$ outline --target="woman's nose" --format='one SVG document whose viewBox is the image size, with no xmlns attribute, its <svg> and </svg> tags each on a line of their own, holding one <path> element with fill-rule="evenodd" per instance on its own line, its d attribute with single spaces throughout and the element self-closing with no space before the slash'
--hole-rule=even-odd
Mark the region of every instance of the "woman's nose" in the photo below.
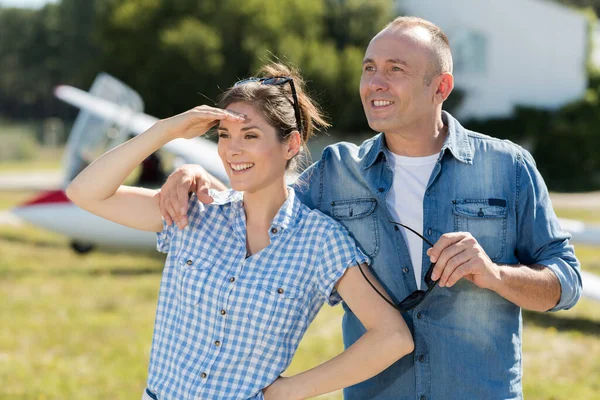
<svg viewBox="0 0 600 400">
<path fill-rule="evenodd" d="M 240 154 L 244 151 L 243 150 L 242 140 L 233 139 L 229 141 L 229 145 L 227 148 L 227 153 L 231 155 Z"/>
</svg>

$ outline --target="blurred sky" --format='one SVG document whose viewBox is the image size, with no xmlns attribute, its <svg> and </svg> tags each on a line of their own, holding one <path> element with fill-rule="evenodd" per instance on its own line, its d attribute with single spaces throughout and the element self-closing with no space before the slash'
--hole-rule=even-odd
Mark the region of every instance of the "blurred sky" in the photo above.
<svg viewBox="0 0 600 400">
<path fill-rule="evenodd" d="M 0 6 L 11 7 L 34 8 L 38 8 L 49 2 L 55 2 L 58 0 L 0 0 Z"/>
</svg>

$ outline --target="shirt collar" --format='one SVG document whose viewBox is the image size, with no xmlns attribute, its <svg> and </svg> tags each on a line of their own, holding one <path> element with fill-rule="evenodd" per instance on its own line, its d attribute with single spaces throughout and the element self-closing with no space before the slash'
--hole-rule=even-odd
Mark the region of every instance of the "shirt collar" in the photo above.
<svg viewBox="0 0 600 400">
<path fill-rule="evenodd" d="M 448 127 L 448 134 L 441 150 L 442 154 L 447 148 L 457 160 L 471 165 L 473 156 L 473 149 L 469 141 L 466 129 L 460 125 L 460 123 L 446 111 L 442 111 L 442 120 Z M 386 156 L 385 152 L 387 148 L 385 141 L 385 135 L 382 132 L 371 139 L 372 145 L 365 158 L 364 169 L 370 168 L 381 157 L 386 161 Z"/>
<path fill-rule="evenodd" d="M 288 196 L 287 198 L 275 216 L 272 223 L 272 228 L 282 229 L 286 229 L 294 223 L 294 216 L 299 214 L 298 213 L 300 205 L 300 201 L 297 197 L 293 188 L 288 187 Z"/>
<path fill-rule="evenodd" d="M 288 196 L 276 214 L 271 224 L 271 229 L 284 230 L 292 226 L 295 222 L 294 216 L 298 217 L 301 203 L 295 193 L 294 189 L 290 187 L 287 187 L 288 192 Z M 240 218 L 240 211 L 243 216 L 243 195 L 239 192 L 233 192 L 237 195 L 229 197 L 232 206 L 235 211 L 236 220 L 244 222 L 246 218 Z"/>
<path fill-rule="evenodd" d="M 469 137 L 466 129 L 453 117 L 447 111 L 442 111 L 442 119 L 444 124 L 448 126 L 448 134 L 444 144 L 441 150 L 443 152 L 447 148 L 457 160 L 467 164 L 472 164 L 473 156 L 473 147 L 469 140 Z"/>
</svg>

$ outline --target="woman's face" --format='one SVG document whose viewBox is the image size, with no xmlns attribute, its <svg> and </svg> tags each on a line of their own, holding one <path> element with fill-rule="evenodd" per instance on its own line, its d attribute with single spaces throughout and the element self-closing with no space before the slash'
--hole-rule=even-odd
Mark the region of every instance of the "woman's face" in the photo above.
<svg viewBox="0 0 600 400">
<path fill-rule="evenodd" d="M 287 161 L 295 154 L 288 141 L 282 143 L 279 139 L 275 128 L 269 124 L 257 110 L 249 104 L 240 102 L 229 105 L 226 109 L 246 116 L 243 121 L 221 121 L 218 130 L 218 151 L 230 180 L 231 187 L 236 191 L 255 192 L 273 185 L 283 185 Z"/>
</svg>

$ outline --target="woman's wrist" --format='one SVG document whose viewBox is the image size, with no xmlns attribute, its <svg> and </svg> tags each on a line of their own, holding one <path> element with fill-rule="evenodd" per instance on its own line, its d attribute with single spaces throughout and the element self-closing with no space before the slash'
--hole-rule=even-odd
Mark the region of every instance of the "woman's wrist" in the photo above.
<svg viewBox="0 0 600 400">
<path fill-rule="evenodd" d="M 156 131 L 159 136 L 163 139 L 165 144 L 173 140 L 178 138 L 177 134 L 178 130 L 176 126 L 175 127 L 173 123 L 172 118 L 162 119 L 157 121 L 150 129 Z"/>
</svg>

